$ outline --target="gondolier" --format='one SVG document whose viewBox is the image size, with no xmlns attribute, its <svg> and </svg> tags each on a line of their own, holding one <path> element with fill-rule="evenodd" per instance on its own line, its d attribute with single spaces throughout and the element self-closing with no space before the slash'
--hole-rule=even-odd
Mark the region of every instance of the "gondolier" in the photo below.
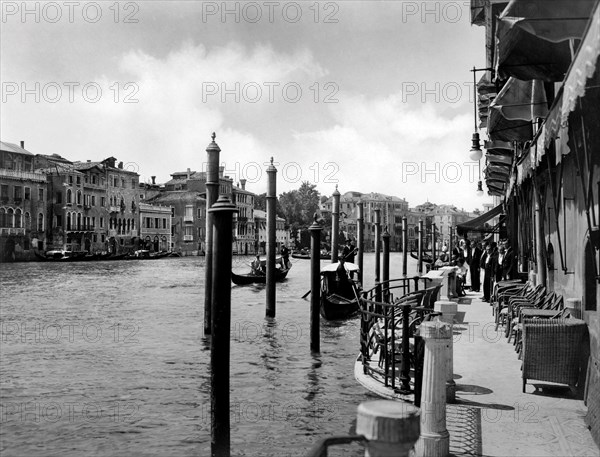
<svg viewBox="0 0 600 457">
<path fill-rule="evenodd" d="M 347 262 L 352 263 L 354 263 L 354 260 L 355 254 L 357 250 L 353 245 L 351 240 L 349 239 L 348 238 L 342 252 L 342 259 Z"/>
</svg>

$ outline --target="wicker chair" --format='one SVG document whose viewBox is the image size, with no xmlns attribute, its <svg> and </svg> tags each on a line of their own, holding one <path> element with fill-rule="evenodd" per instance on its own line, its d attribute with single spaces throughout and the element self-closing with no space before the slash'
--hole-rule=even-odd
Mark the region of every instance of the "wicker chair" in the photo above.
<svg viewBox="0 0 600 457">
<path fill-rule="evenodd" d="M 568 385 L 574 393 L 581 367 L 581 349 L 587 329 L 585 322 L 579 319 L 525 319 L 523 326 L 522 372 L 523 386 L 523 393 L 525 391 L 527 380 L 531 379 Z"/>
</svg>

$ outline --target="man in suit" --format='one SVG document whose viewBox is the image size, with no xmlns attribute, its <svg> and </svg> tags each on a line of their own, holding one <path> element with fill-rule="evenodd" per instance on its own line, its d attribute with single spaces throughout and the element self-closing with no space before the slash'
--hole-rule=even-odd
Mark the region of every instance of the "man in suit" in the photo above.
<svg viewBox="0 0 600 457">
<path fill-rule="evenodd" d="M 513 275 L 512 270 L 513 261 L 512 260 L 512 251 L 508 252 L 506 248 L 506 242 L 501 242 L 498 249 L 498 254 L 495 261 L 494 268 L 494 278 L 496 282 L 511 279 Z"/>
<path fill-rule="evenodd" d="M 475 242 L 470 250 L 471 262 L 470 260 L 469 265 L 471 284 L 471 290 L 475 292 L 479 292 L 481 285 L 480 272 L 480 268 L 482 252 L 481 248 L 479 247 L 479 243 Z"/>
<path fill-rule="evenodd" d="M 492 283 L 494 272 L 494 265 L 496 261 L 496 242 L 490 242 L 486 247 L 486 253 L 482 258 L 481 265 L 484 270 L 483 293 L 482 301 L 489 302 L 491 294 Z"/>
</svg>

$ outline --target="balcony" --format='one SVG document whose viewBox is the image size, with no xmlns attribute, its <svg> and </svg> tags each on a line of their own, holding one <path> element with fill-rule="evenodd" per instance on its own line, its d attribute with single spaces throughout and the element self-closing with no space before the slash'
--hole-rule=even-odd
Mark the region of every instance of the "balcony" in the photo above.
<svg viewBox="0 0 600 457">
<path fill-rule="evenodd" d="M 109 206 L 109 212 L 112 213 L 119 213 L 121 209 L 120 206 L 116 206 L 113 205 Z"/>
<path fill-rule="evenodd" d="M 183 241 L 186 242 L 193 241 L 193 235 L 184 235 L 183 237 Z"/>
<path fill-rule="evenodd" d="M 184 223 L 192 223 L 194 222 L 194 218 L 193 215 L 185 215 L 183 218 Z"/>
<path fill-rule="evenodd" d="M 25 235 L 25 228 L 1 228 L 0 230 L 0 234 L 3 235 Z"/>
<path fill-rule="evenodd" d="M 42 183 L 46 183 L 46 175 L 38 173 L 23 171 L 12 170 L 4 169 L 0 169 L 0 177 L 8 178 L 12 178 L 22 180 L 34 181 Z"/>
</svg>

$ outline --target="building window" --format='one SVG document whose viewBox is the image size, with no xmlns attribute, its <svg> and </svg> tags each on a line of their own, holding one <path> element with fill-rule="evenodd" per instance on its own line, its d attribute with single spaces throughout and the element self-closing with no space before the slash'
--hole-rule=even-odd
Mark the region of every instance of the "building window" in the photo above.
<svg viewBox="0 0 600 457">
<path fill-rule="evenodd" d="M 82 177 L 78 176 L 76 178 L 76 184 L 79 185 L 81 184 L 81 178 Z"/>
<path fill-rule="evenodd" d="M 62 216 L 60 215 L 56 215 L 56 227 L 62 227 Z"/>
<path fill-rule="evenodd" d="M 24 200 L 30 200 L 31 198 L 31 191 L 30 187 L 25 187 L 24 190 Z"/>
<path fill-rule="evenodd" d="M 93 185 L 97 184 L 97 177 L 96 175 L 92 175 L 92 184 L 95 184 Z"/>
<path fill-rule="evenodd" d="M 37 228 L 38 232 L 40 232 L 44 231 L 44 215 L 41 213 L 39 213 L 38 216 L 38 221 Z"/>
<path fill-rule="evenodd" d="M 193 225 L 188 225 L 184 227 L 184 241 L 193 241 Z"/>
<path fill-rule="evenodd" d="M 72 202 L 72 193 L 71 189 L 67 189 L 66 198 L 66 202 L 67 204 L 71 204 Z"/>
<path fill-rule="evenodd" d="M 154 218 L 154 227 L 156 228 L 160 228 L 159 219 L 160 218 Z"/>
<path fill-rule="evenodd" d="M 166 218 L 163 218 L 162 221 L 163 225 L 162 223 L 162 228 L 165 229 L 167 228 L 167 222 Z"/>
<path fill-rule="evenodd" d="M 31 228 L 31 221 L 30 214 L 29 212 L 25 212 L 24 215 L 24 227 L 27 231 L 28 230 Z"/>
<path fill-rule="evenodd" d="M 82 194 L 80 190 L 78 190 L 76 195 L 77 201 L 77 205 L 81 205 L 82 203 Z"/>
<path fill-rule="evenodd" d="M 7 218 L 6 211 L 4 208 L 0 208 L 0 227 L 7 227 Z"/>
<path fill-rule="evenodd" d="M 44 199 L 44 190 L 43 188 L 39 188 L 38 191 L 38 200 L 43 201 Z"/>
<path fill-rule="evenodd" d="M 1 186 L 0 184 L 0 199 L 5 201 L 8 200 L 9 190 L 7 185 L 2 184 Z"/>
<path fill-rule="evenodd" d="M 136 189 L 136 184 L 137 184 L 135 179 L 132 179 L 131 182 L 131 187 L 132 189 Z"/>
<path fill-rule="evenodd" d="M 91 197 L 91 206 L 96 206 L 96 197 L 97 196 L 93 195 Z"/>
<path fill-rule="evenodd" d="M 121 178 L 121 187 L 124 188 L 125 188 L 125 179 Z"/>
<path fill-rule="evenodd" d="M 104 243 L 105 241 L 105 236 L 103 233 L 101 236 L 101 242 Z"/>
<path fill-rule="evenodd" d="M 100 199 L 100 206 L 105 207 L 106 205 L 106 199 L 103 195 Z"/>
<path fill-rule="evenodd" d="M 193 221 L 193 206 L 189 205 L 185 207 L 185 218 L 188 219 L 192 219 Z"/>
<path fill-rule="evenodd" d="M 97 241 L 97 234 L 93 234 L 93 242 L 96 243 Z"/>
<path fill-rule="evenodd" d="M 101 217 L 99 219 L 99 224 L 100 228 L 104 228 L 104 219 L 105 218 Z"/>
<path fill-rule="evenodd" d="M 71 186 L 73 183 L 73 176 L 71 175 L 68 176 L 68 181 Z"/>
<path fill-rule="evenodd" d="M 93 216 L 91 220 L 92 222 L 92 229 L 95 229 L 96 222 L 96 218 L 94 217 Z"/>
<path fill-rule="evenodd" d="M 66 218 L 66 230 L 71 230 L 71 213 L 67 213 Z"/>
<path fill-rule="evenodd" d="M 21 209 L 17 208 L 15 211 L 15 215 L 14 217 L 15 221 L 14 224 L 15 228 L 22 228 L 22 213 Z"/>
<path fill-rule="evenodd" d="M 15 201 L 19 201 L 22 200 L 22 187 L 20 186 L 14 186 L 14 199 Z"/>
<path fill-rule="evenodd" d="M 175 217 L 175 208 L 173 207 L 171 207 L 171 216 L 174 217 Z"/>
</svg>

